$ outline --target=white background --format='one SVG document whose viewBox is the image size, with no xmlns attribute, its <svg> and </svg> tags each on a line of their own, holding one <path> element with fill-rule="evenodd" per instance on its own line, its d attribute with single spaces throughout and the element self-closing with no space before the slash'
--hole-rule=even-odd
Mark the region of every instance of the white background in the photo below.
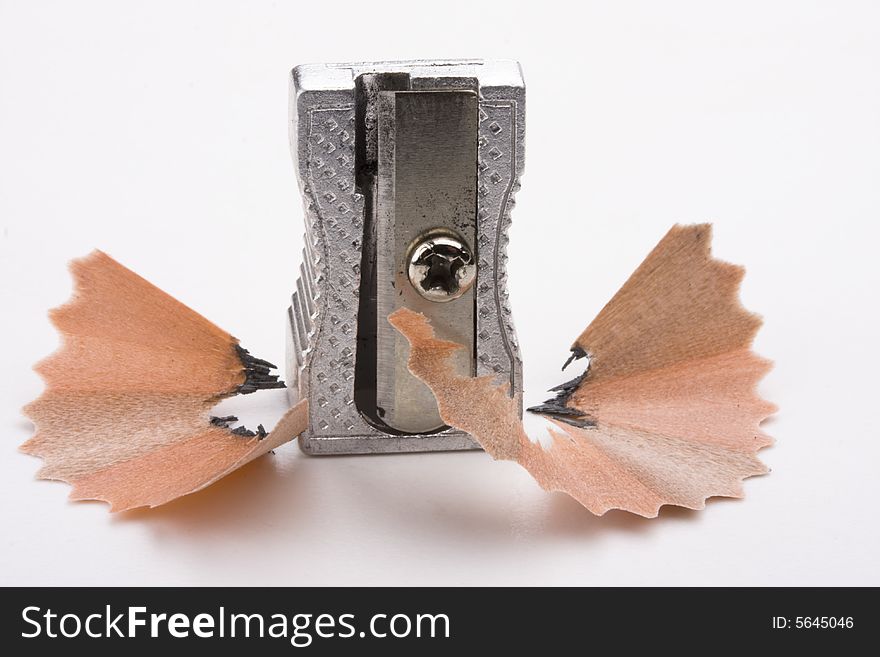
<svg viewBox="0 0 880 657">
<path fill-rule="evenodd" d="M 582 584 L 880 584 L 878 502 L 878 225 L 880 210 L 880 10 L 871 2 L 433 2 L 1 2 L 0 7 L 0 267 L 2 447 L 0 451 L 0 584 Z M 521 60 L 529 91 L 526 171 L 512 229 L 510 290 L 525 362 L 526 402 L 535 404 L 555 382 L 570 343 L 673 223 L 715 220 L 715 254 L 747 266 L 743 302 L 766 317 L 755 348 L 777 363 L 760 390 L 782 409 L 765 427 L 779 442 L 762 453 L 773 474 L 748 481 L 743 501 L 713 501 L 700 513 L 668 508 L 654 521 L 614 512 L 597 519 L 565 496 L 546 494 L 516 464 L 494 463 L 483 453 L 307 458 L 292 444 L 203 492 L 157 510 L 110 515 L 101 503 L 69 503 L 65 484 L 33 481 L 39 461 L 15 450 L 33 429 L 18 410 L 43 388 L 30 366 L 58 345 L 44 312 L 70 295 L 66 262 L 98 246 L 242 339 L 252 352 L 274 361 L 283 360 L 283 321 L 301 250 L 302 211 L 287 147 L 287 75 L 297 62 L 500 56 Z M 274 422 L 285 406 L 283 391 L 243 401 L 245 420 Z"/>
</svg>

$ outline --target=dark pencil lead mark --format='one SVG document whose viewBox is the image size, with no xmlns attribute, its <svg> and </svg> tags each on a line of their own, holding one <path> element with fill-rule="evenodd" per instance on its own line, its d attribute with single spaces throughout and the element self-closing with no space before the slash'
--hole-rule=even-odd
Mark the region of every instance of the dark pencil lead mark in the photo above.
<svg viewBox="0 0 880 657">
<path fill-rule="evenodd" d="M 244 348 L 236 343 L 235 348 L 244 369 L 246 378 L 244 383 L 240 385 L 236 392 L 238 394 L 250 394 L 258 390 L 282 388 L 286 387 L 284 382 L 279 380 L 279 375 L 270 373 L 272 369 L 277 369 L 275 365 L 267 361 L 254 357 Z"/>
<path fill-rule="evenodd" d="M 557 392 L 556 398 L 564 397 L 567 398 L 581 383 L 587 375 L 588 370 L 580 375 L 570 380 L 549 389 L 550 392 Z"/>
<path fill-rule="evenodd" d="M 238 427 L 231 429 L 229 425 L 238 422 L 239 418 L 233 415 L 227 416 L 211 416 L 210 421 L 211 425 L 223 428 L 228 430 L 234 435 L 247 438 L 256 437 L 261 440 L 267 436 L 268 434 L 262 424 L 259 424 L 256 431 L 250 430 L 243 426 Z"/>
<path fill-rule="evenodd" d="M 567 402 L 572 394 L 586 377 L 589 371 L 589 363 L 587 369 L 577 377 L 553 387 L 548 391 L 557 393 L 556 395 L 540 404 L 527 409 L 528 412 L 544 415 L 565 423 L 581 428 L 596 427 L 596 421 L 587 418 L 586 413 L 578 409 L 567 406 Z M 586 357 L 586 352 L 578 348 L 574 348 L 566 366 L 573 360 Z"/>
<path fill-rule="evenodd" d="M 556 399 L 551 399 L 541 404 L 528 408 L 527 411 L 533 413 L 546 416 L 579 428 L 588 428 L 597 426 L 595 421 L 587 418 L 585 412 L 556 403 Z"/>
<path fill-rule="evenodd" d="M 231 431 L 233 435 L 244 437 L 256 437 L 261 440 L 265 438 L 268 435 L 262 424 L 259 424 L 256 431 L 250 430 L 243 426 L 237 428 Z"/>
<path fill-rule="evenodd" d="M 573 361 L 578 360 L 587 356 L 587 353 L 581 348 L 576 346 L 571 349 L 571 354 L 564 364 L 561 369 L 564 371 Z"/>
<path fill-rule="evenodd" d="M 238 421 L 238 417 L 233 415 L 227 416 L 211 416 L 210 421 L 210 425 L 217 426 L 223 428 L 228 428 L 228 425 Z"/>
<path fill-rule="evenodd" d="M 586 414 L 578 409 L 562 406 L 552 403 L 552 399 L 547 402 L 526 409 L 530 412 L 538 414 L 544 414 L 572 418 L 577 418 L 584 417 Z"/>
</svg>

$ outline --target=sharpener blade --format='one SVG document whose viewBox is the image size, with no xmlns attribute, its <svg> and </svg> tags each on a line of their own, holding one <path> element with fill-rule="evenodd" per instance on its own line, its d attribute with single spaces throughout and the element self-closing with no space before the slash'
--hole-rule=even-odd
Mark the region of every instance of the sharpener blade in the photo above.
<svg viewBox="0 0 880 657">
<path fill-rule="evenodd" d="M 474 289 L 446 303 L 425 299 L 416 289 L 408 274 L 408 260 L 414 245 L 424 236 L 444 230 L 456 233 L 468 246 L 476 243 L 477 118 L 477 97 L 473 91 L 389 91 L 380 93 L 378 117 L 378 197 L 376 205 L 377 251 L 377 337 L 376 402 L 379 417 L 392 429 L 408 433 L 432 432 L 444 428 L 435 399 L 429 388 L 408 371 L 409 346 L 407 340 L 387 322 L 389 314 L 403 307 L 422 313 L 429 319 L 438 337 L 460 344 L 465 348 L 454 353 L 454 365 L 462 375 L 471 376 L 474 372 Z"/>
</svg>

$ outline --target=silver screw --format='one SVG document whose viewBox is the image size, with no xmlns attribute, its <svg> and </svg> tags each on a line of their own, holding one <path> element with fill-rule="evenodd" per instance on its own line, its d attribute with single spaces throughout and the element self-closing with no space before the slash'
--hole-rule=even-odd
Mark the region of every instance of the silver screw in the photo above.
<svg viewBox="0 0 880 657">
<path fill-rule="evenodd" d="M 476 265 L 471 251 L 462 240 L 451 234 L 443 234 L 439 235 L 435 233 L 419 240 L 410 251 L 408 274 L 411 283 L 421 296 L 434 302 L 447 302 L 462 296 L 473 284 L 476 274 Z"/>
</svg>

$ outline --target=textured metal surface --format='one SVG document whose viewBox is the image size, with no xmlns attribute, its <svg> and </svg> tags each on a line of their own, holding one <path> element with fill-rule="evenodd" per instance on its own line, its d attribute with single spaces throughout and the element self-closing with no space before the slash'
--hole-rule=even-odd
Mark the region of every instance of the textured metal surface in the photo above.
<svg viewBox="0 0 880 657">
<path fill-rule="evenodd" d="M 509 383 L 512 394 L 521 391 L 521 364 L 506 288 L 506 243 L 513 198 L 523 166 L 525 94 L 518 65 L 513 62 L 382 62 L 371 64 L 310 65 L 294 68 L 291 86 L 291 147 L 305 207 L 306 240 L 302 266 L 288 317 L 287 379 L 292 402 L 308 396 L 310 400 L 310 427 L 300 438 L 301 448 L 310 453 L 363 453 L 397 451 L 425 451 L 475 448 L 475 442 L 463 432 L 449 429 L 434 434 L 390 435 L 366 421 L 355 405 L 354 385 L 360 263 L 364 223 L 364 198 L 355 187 L 355 79 L 365 73 L 394 72 L 409 75 L 409 89 L 470 89 L 478 93 L 477 234 L 478 268 L 476 285 L 476 374 L 493 374 L 499 382 Z"/>
</svg>

